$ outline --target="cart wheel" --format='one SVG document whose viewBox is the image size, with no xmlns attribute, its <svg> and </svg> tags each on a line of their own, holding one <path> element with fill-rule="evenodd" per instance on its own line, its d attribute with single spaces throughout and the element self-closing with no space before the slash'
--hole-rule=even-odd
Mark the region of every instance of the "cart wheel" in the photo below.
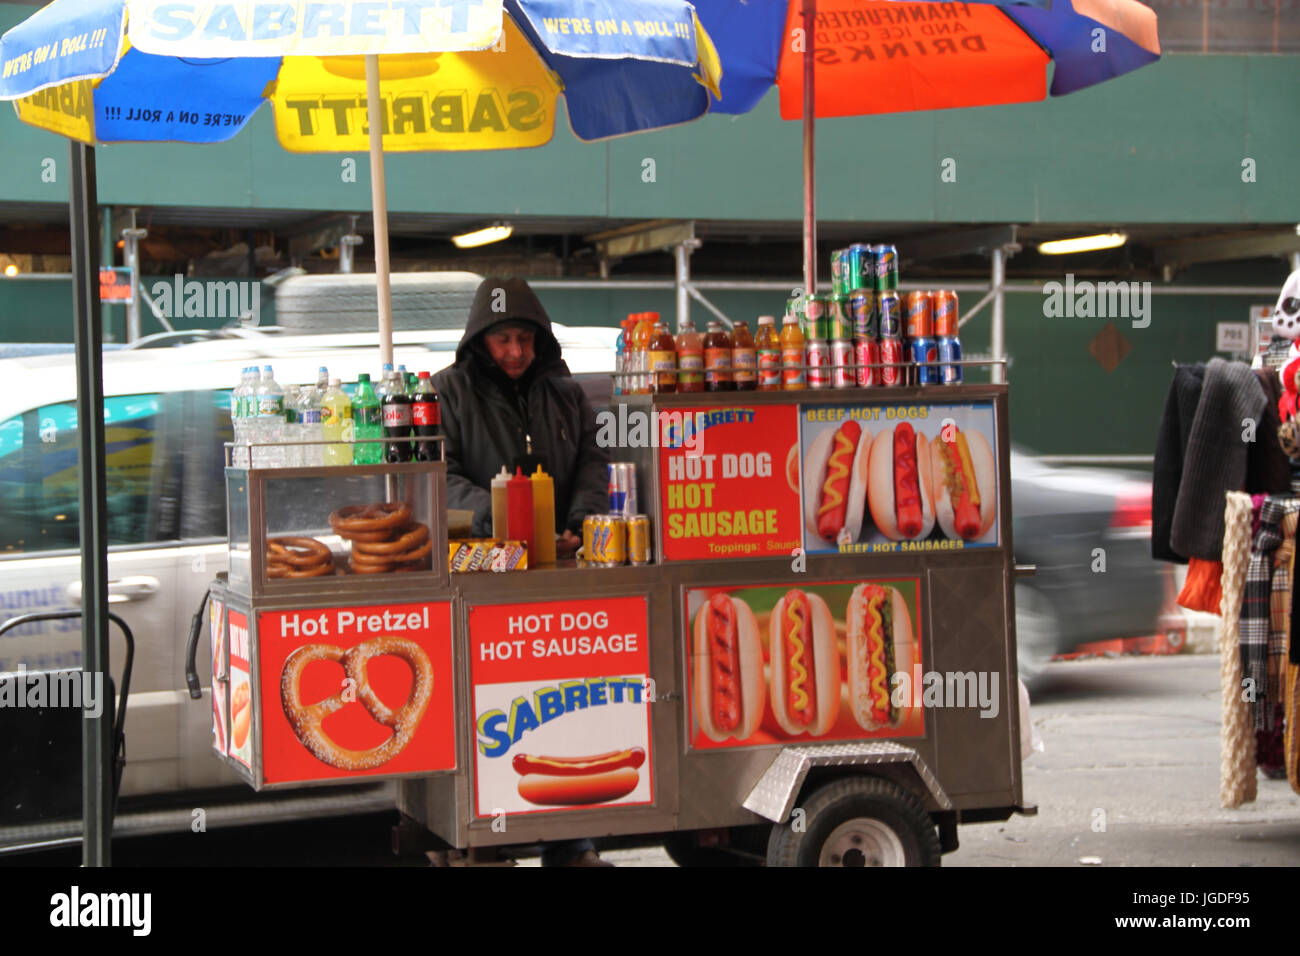
<svg viewBox="0 0 1300 956">
<path fill-rule="evenodd" d="M 871 776 L 851 776 L 838 779 L 816 791 L 801 805 L 804 812 L 802 833 L 795 830 L 790 823 L 773 826 L 768 847 L 768 866 L 794 867 L 939 866 L 941 851 L 935 824 L 913 793 L 890 781 Z"/>
<path fill-rule="evenodd" d="M 663 835 L 663 846 L 669 857 L 680 867 L 739 868 L 759 866 L 762 858 L 754 853 L 754 860 L 744 854 L 717 847 L 699 845 L 696 832 L 687 830 L 667 833 Z"/>
</svg>

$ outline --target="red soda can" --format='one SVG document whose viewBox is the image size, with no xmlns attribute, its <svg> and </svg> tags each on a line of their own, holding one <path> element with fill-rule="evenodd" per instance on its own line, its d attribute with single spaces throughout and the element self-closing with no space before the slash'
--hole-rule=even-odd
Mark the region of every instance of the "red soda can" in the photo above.
<svg viewBox="0 0 1300 956">
<path fill-rule="evenodd" d="M 906 294 L 906 337 L 911 338 L 927 338 L 933 335 L 932 301 L 930 292 L 914 291 Z"/>
<path fill-rule="evenodd" d="M 852 367 L 854 360 L 854 344 L 852 340 L 846 339 L 835 339 L 830 342 L 830 359 L 833 388 L 852 388 L 856 383 L 856 376 Z"/>
<path fill-rule="evenodd" d="M 814 389 L 828 388 L 831 384 L 830 349 L 827 341 L 823 340 L 812 339 L 807 342 L 806 349 L 806 358 L 808 387 Z"/>
<path fill-rule="evenodd" d="M 957 336 L 959 319 L 957 292 L 952 290 L 939 290 L 931 293 L 932 303 L 933 329 L 933 336 L 941 338 Z"/>
<path fill-rule="evenodd" d="M 858 338 L 855 342 L 854 353 L 857 366 L 856 373 L 856 383 L 858 387 L 873 387 L 881 384 L 881 369 L 871 366 L 878 366 L 881 360 L 880 346 L 877 340 L 872 337 Z"/>
<path fill-rule="evenodd" d="M 905 347 L 902 339 L 898 337 L 882 337 L 880 341 L 880 361 L 884 366 L 881 370 L 880 381 L 884 386 L 896 386 L 905 384 L 907 376 Z"/>
</svg>

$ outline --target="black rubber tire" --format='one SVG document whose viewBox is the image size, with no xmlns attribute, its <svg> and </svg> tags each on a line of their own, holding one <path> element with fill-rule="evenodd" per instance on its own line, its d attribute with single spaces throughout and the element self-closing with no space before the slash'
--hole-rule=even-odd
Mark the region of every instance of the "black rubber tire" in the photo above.
<svg viewBox="0 0 1300 956">
<path fill-rule="evenodd" d="M 768 866 L 793 867 L 890 865 L 939 866 L 941 853 L 936 827 L 920 801 L 912 792 L 886 779 L 868 775 L 855 775 L 838 778 L 816 790 L 798 806 L 803 809 L 802 832 L 795 829 L 796 818 L 772 828 L 768 846 Z M 894 849 L 881 855 L 853 848 L 836 862 L 822 862 L 823 851 L 832 835 L 838 828 L 855 820 L 863 821 L 866 827 L 884 836 Z M 835 842 L 853 841 L 846 836 Z"/>
</svg>

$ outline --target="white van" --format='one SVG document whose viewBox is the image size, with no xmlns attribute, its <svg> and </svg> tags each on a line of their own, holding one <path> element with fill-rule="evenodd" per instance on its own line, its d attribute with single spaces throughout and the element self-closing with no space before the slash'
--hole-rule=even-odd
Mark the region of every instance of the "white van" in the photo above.
<svg viewBox="0 0 1300 956">
<path fill-rule="evenodd" d="M 189 698 L 184 677 L 185 646 L 191 619 L 215 573 L 226 570 L 223 443 L 232 440 L 228 397 L 246 366 L 271 364 L 280 384 L 314 383 L 320 365 L 345 381 L 380 372 L 375 333 L 297 334 L 269 327 L 164 336 L 103 355 L 111 609 L 131 626 L 137 643 L 126 723 L 127 761 L 121 791 L 128 810 L 136 798 L 239 785 L 238 778 L 210 753 L 210 705 Z M 80 590 L 75 357 L 64 354 L 0 360 L 0 577 L 0 621 L 31 612 L 78 608 Z M 80 666 L 80 620 L 25 625 L 0 637 L 0 672 Z M 571 328 L 553 327 L 570 369 L 599 406 L 608 401 L 617 328 Z M 436 371 L 452 363 L 461 328 L 394 332 L 394 361 L 412 372 Z M 318 789 L 310 799 L 285 799 L 245 791 L 226 822 L 267 817 L 271 805 L 288 815 L 340 812 Z M 6 842 L 4 830 L 37 822 L 0 802 L 0 847 Z M 146 829 L 190 826 L 190 810 L 165 818 L 153 813 Z M 114 681 L 120 681 L 125 641 L 110 627 Z M 197 661 L 208 661 L 205 630 Z M 128 818 L 119 814 L 119 831 L 131 832 Z M 385 792 L 375 806 L 394 806 Z"/>
</svg>

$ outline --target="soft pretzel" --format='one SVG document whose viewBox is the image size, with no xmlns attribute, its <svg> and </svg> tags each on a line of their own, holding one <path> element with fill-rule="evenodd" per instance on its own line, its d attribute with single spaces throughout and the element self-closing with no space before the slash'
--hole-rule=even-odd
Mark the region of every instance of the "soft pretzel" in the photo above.
<svg viewBox="0 0 1300 956">
<path fill-rule="evenodd" d="M 385 636 L 365 641 L 347 650 L 332 645 L 312 644 L 299 647 L 287 657 L 282 671 L 281 695 L 284 712 L 296 736 L 317 759 L 340 770 L 355 771 L 374 769 L 392 760 L 406 747 L 416 732 L 428 705 L 433 685 L 433 669 L 425 651 L 415 642 L 391 636 Z M 339 662 L 356 687 L 356 701 L 379 723 L 392 729 L 394 734 L 386 742 L 370 750 L 356 751 L 341 747 L 327 735 L 322 726 L 324 719 L 348 703 L 342 690 L 314 704 L 304 704 L 301 699 L 300 686 L 303 672 L 310 663 L 319 660 Z M 411 667 L 413 678 L 410 696 L 400 708 L 392 709 L 383 703 L 370 686 L 366 666 L 372 658 L 386 655 L 399 657 Z"/>
<path fill-rule="evenodd" d="M 379 555 L 392 555 L 412 551 L 427 540 L 429 536 L 429 529 L 426 525 L 416 523 L 394 540 L 381 542 L 368 542 L 354 539 L 352 546 L 352 554 Z"/>
<path fill-rule="evenodd" d="M 367 505 L 353 505 L 342 507 L 330 514 L 329 521 L 334 531 L 344 536 L 359 532 L 389 531 L 395 528 L 405 526 L 411 518 L 411 510 L 404 502 L 381 502 Z"/>
</svg>

